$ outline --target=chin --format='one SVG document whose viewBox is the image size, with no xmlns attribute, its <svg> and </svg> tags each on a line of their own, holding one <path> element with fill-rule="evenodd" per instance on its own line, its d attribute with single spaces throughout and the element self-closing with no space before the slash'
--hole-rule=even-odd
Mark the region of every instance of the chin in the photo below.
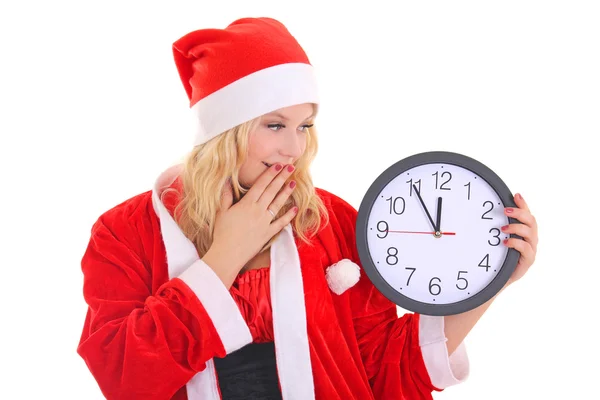
<svg viewBox="0 0 600 400">
<path fill-rule="evenodd" d="M 243 190 L 249 190 L 252 185 L 253 185 L 254 181 L 250 182 L 241 179 L 239 180 L 239 184 Z"/>
<path fill-rule="evenodd" d="M 246 176 L 244 177 L 240 176 L 239 179 L 239 183 L 241 187 L 247 190 L 257 181 L 260 176 L 260 174 L 259 174 L 255 177 L 251 177 L 249 180 Z"/>
</svg>

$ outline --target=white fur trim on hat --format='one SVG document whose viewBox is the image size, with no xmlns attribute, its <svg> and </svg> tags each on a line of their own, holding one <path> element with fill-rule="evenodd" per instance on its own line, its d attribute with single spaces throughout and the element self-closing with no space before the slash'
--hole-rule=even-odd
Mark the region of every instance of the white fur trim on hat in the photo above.
<svg viewBox="0 0 600 400">
<path fill-rule="evenodd" d="M 331 290 L 335 293 L 339 295 L 356 284 L 360 278 L 360 267 L 355 263 L 348 259 L 343 259 L 338 262 L 330 266 L 326 270 L 326 280 Z"/>
<path fill-rule="evenodd" d="M 202 144 L 222 133 L 242 123 L 279 109 L 286 107 L 304 103 L 319 104 L 319 99 L 315 72 L 312 65 L 301 63 L 291 63 L 270 67 L 248 75 L 234 82 L 199 101 L 191 107 L 194 117 L 192 121 L 195 133 L 194 145 Z"/>
</svg>

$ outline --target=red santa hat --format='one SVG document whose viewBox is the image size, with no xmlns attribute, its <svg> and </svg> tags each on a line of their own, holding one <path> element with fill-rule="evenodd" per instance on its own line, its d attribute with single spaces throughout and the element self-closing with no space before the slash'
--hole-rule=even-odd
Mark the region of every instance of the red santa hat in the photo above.
<svg viewBox="0 0 600 400">
<path fill-rule="evenodd" d="M 317 86 L 313 68 L 303 49 L 282 23 L 270 18 L 244 18 L 234 22 L 224 29 L 204 29 L 191 32 L 182 37 L 173 44 L 173 51 L 176 67 L 190 101 L 190 105 L 196 127 L 194 145 L 202 144 L 227 130 L 252 119 L 281 108 L 304 103 L 318 103 Z"/>
</svg>

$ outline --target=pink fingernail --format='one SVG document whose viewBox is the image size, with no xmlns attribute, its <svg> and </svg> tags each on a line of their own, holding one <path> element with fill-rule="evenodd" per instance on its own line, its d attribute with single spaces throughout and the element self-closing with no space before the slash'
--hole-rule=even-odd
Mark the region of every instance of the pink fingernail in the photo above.
<svg viewBox="0 0 600 400">
<path fill-rule="evenodd" d="M 276 164 L 275 168 L 277 172 L 278 171 L 279 171 L 284 167 L 280 164 Z"/>
<path fill-rule="evenodd" d="M 501 228 L 502 231 L 506 231 L 507 230 L 509 226 L 507 225 L 503 226 Z"/>
<path fill-rule="evenodd" d="M 298 209 L 298 207 L 296 206 L 292 208 L 293 212 L 293 213 L 297 213 Z"/>
<path fill-rule="evenodd" d="M 295 181 L 291 181 L 289 185 L 291 187 L 289 188 L 294 188 L 296 186 L 296 182 Z"/>
<path fill-rule="evenodd" d="M 514 211 L 513 208 L 507 208 L 505 209 L 506 213 L 512 213 Z"/>
<path fill-rule="evenodd" d="M 293 165 L 289 165 L 288 168 L 288 172 L 293 172 L 295 168 Z"/>
</svg>

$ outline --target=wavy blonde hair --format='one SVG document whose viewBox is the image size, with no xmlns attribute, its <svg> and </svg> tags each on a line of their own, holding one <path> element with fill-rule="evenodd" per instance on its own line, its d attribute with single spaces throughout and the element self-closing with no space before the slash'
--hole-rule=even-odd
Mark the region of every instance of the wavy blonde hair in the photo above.
<svg viewBox="0 0 600 400">
<path fill-rule="evenodd" d="M 220 207 L 222 190 L 230 177 L 233 190 L 234 203 L 240 200 L 248 190 L 242 186 L 239 180 L 239 169 L 247 159 L 249 136 L 256 128 L 260 122 L 260 117 L 237 126 L 194 148 L 184 159 L 181 175 L 182 187 L 178 204 L 174 212 L 175 219 L 187 238 L 194 243 L 200 257 L 207 252 L 213 240 L 213 232 L 216 214 Z M 318 231 L 322 224 L 328 224 L 328 211 L 315 191 L 309 168 L 317 153 L 318 143 L 315 126 L 308 128 L 306 150 L 295 164 L 295 170 L 289 180 L 296 179 L 297 186 L 276 217 L 282 216 L 294 205 L 298 207 L 298 213 L 291 223 L 293 230 L 302 241 L 309 243 L 310 237 Z M 276 234 L 263 248 L 261 252 L 269 248 L 277 236 Z M 175 189 L 168 189 L 163 192 L 163 196 L 169 191 Z"/>
</svg>

